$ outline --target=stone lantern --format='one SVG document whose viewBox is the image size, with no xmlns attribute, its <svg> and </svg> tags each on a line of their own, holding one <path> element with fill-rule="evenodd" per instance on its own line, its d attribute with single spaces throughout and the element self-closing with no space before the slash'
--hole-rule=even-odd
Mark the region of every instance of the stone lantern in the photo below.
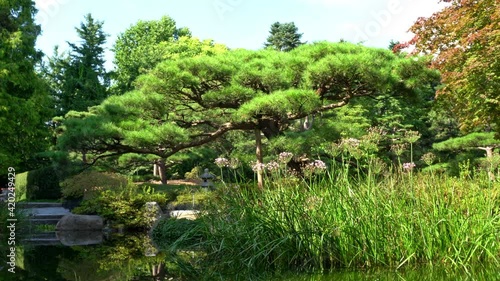
<svg viewBox="0 0 500 281">
<path fill-rule="evenodd" d="M 213 184 L 212 179 L 216 178 L 215 177 L 215 175 L 211 174 L 208 169 L 205 169 L 204 172 L 200 177 L 203 181 L 201 184 L 201 187 L 206 188 L 213 187 Z"/>
</svg>

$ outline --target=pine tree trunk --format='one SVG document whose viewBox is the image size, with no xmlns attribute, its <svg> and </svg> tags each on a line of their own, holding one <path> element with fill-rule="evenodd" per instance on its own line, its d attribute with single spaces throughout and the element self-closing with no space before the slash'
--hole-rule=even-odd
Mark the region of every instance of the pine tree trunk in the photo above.
<svg viewBox="0 0 500 281">
<path fill-rule="evenodd" d="M 156 164 L 157 164 L 161 182 L 164 186 L 165 185 L 167 184 L 166 171 L 166 167 L 165 163 L 163 159 L 159 160 L 158 160 Z"/>
<path fill-rule="evenodd" d="M 262 166 L 263 161 L 262 148 L 262 140 L 261 131 L 258 129 L 255 130 L 256 144 L 256 148 L 257 168 L 258 166 L 257 173 L 257 180 L 259 189 L 263 189 L 263 172 L 261 168 Z"/>
<path fill-rule="evenodd" d="M 492 161 L 493 159 L 493 148 L 495 147 L 488 146 L 486 147 L 478 147 L 480 148 L 478 149 L 485 150 L 487 158 L 486 156 L 486 158 L 488 162 Z M 490 167 L 487 168 L 488 175 L 491 181 L 494 181 L 495 179 L 495 175 Z"/>
<path fill-rule="evenodd" d="M 158 165 L 159 164 L 155 163 L 153 165 L 153 175 L 154 177 L 159 176 L 159 170 Z"/>
<path fill-rule="evenodd" d="M 83 164 L 87 164 L 87 155 L 86 150 L 83 150 L 82 153 L 82 160 Z"/>
</svg>

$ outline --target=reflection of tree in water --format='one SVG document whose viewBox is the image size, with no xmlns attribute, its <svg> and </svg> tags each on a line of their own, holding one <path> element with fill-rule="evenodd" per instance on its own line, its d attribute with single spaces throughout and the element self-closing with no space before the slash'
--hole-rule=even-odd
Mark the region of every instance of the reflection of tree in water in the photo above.
<svg viewBox="0 0 500 281">
<path fill-rule="evenodd" d="M 85 246 L 72 247 L 78 252 L 78 257 L 70 259 L 61 259 L 58 270 L 67 280 L 84 281 L 138 280 L 163 280 L 165 275 L 164 264 L 165 255 L 161 253 L 156 254 L 149 238 L 146 234 L 136 235 L 114 236 L 101 245 Z M 156 279 L 157 275 L 163 279 Z M 146 277 L 150 279 L 143 279 Z"/>
<path fill-rule="evenodd" d="M 103 244 L 95 245 L 69 247 L 65 246 L 52 246 L 16 245 L 17 251 L 15 275 L 7 271 L 6 260 L 8 252 L 7 238 L 6 233 L 0 231 L 0 280 L 31 280 L 70 281 L 116 281 L 163 280 L 174 277 L 172 280 L 182 280 L 181 276 L 194 273 L 192 264 L 189 260 L 190 256 L 177 255 L 173 257 L 157 251 L 147 234 L 123 235 L 113 235 L 105 240 Z M 4 228 L 7 216 L 6 206 L 0 204 L 3 208 L 0 211 Z M 16 238 L 18 243 L 24 236 L 19 233 Z M 21 227 L 21 220 L 17 226 Z"/>
<path fill-rule="evenodd" d="M 19 249 L 23 250 L 17 253 L 15 274 L 4 271 L 0 272 L 0 280 L 7 280 L 11 281 L 22 280 L 42 280 L 59 281 L 76 280 L 74 279 L 68 279 L 61 275 L 58 270 L 58 264 L 61 259 L 71 259 L 77 256 L 79 254 L 69 247 L 55 246 L 28 246 L 15 245 Z"/>
<path fill-rule="evenodd" d="M 146 276 L 136 276 L 130 281 L 147 281 L 145 280 L 151 281 L 151 280 L 155 281 L 159 281 L 163 280 L 167 277 L 165 267 L 165 263 L 161 262 L 160 264 L 154 265 L 151 266 L 151 275 Z"/>
<path fill-rule="evenodd" d="M 181 256 L 177 255 L 173 257 L 164 253 L 160 253 L 154 248 L 147 234 L 112 236 L 101 245 L 77 246 L 70 247 L 64 246 L 23 246 L 24 252 L 23 256 L 24 260 L 23 266 L 16 268 L 14 279 L 12 274 L 5 271 L 5 267 L 0 274 L 0 280 L 36 280 L 65 281 L 147 281 L 174 280 L 192 280 L 190 273 L 194 273 L 192 264 L 188 260 L 191 255 Z M 18 267 L 21 258 L 19 255 L 18 260 Z"/>
</svg>

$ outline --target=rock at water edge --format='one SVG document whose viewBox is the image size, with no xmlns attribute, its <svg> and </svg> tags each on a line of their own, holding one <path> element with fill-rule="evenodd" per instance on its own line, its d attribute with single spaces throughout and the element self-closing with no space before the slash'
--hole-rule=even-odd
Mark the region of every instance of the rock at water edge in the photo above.
<svg viewBox="0 0 500 281">
<path fill-rule="evenodd" d="M 79 215 L 69 214 L 71 215 L 66 215 L 60 219 L 56 226 L 56 230 L 59 231 L 77 230 L 81 231 L 102 230 L 104 226 L 104 222 L 102 217 L 94 215 Z"/>
</svg>

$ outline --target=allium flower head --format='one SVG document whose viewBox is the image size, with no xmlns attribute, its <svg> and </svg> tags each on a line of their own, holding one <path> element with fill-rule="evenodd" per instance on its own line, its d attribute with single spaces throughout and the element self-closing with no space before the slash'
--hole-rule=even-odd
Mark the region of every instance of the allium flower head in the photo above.
<svg viewBox="0 0 500 281">
<path fill-rule="evenodd" d="M 429 166 L 433 164 L 436 157 L 432 152 L 429 152 L 427 153 L 423 155 L 422 154 L 421 160 L 425 162 Z"/>
<path fill-rule="evenodd" d="M 409 130 L 404 133 L 404 138 L 410 143 L 415 143 L 419 138 L 420 140 L 421 134 L 417 131 L 413 131 Z"/>
<path fill-rule="evenodd" d="M 388 133 L 381 128 L 377 127 L 371 127 L 367 130 L 368 134 L 364 136 L 364 139 L 366 139 L 375 143 L 378 143 L 385 134 Z"/>
<path fill-rule="evenodd" d="M 393 151 L 397 156 L 401 156 L 405 150 L 406 148 L 406 144 L 394 144 L 392 145 L 391 146 L 391 151 Z"/>
<path fill-rule="evenodd" d="M 406 163 L 403 163 L 402 168 L 403 166 L 403 169 L 407 171 L 410 171 L 417 166 L 414 164 L 416 163 L 410 162 Z"/>
<path fill-rule="evenodd" d="M 315 160 L 315 161 L 311 163 L 315 168 L 317 170 L 326 170 L 326 168 L 327 168 L 325 163 L 321 160 Z"/>
<path fill-rule="evenodd" d="M 217 158 L 216 158 L 214 162 L 219 168 L 228 167 L 230 163 L 228 159 L 221 157 Z"/>
<path fill-rule="evenodd" d="M 359 140 L 355 138 L 349 138 L 345 139 L 342 139 L 341 143 L 348 147 L 358 147 L 360 143 L 360 140 Z"/>
<path fill-rule="evenodd" d="M 268 170 L 272 172 L 279 170 L 280 166 L 278 162 L 274 161 L 272 161 L 270 162 L 265 165 L 267 169 Z"/>
<path fill-rule="evenodd" d="M 288 152 L 281 152 L 278 157 L 278 161 L 281 163 L 287 163 L 292 159 L 293 155 L 292 153 Z"/>
<path fill-rule="evenodd" d="M 239 160 L 235 158 L 231 158 L 229 162 L 228 167 L 232 169 L 237 169 L 240 165 L 241 164 Z"/>
<path fill-rule="evenodd" d="M 325 171 L 327 167 L 326 168 L 326 164 L 323 161 L 319 160 L 314 160 L 314 161 L 309 163 L 305 165 L 304 170 L 307 175 L 311 175 L 314 173 L 320 173 Z"/>
<path fill-rule="evenodd" d="M 349 153 L 356 152 L 360 145 L 360 140 L 353 138 L 342 138 L 339 143 L 339 147 L 345 154 L 346 152 Z"/>
<path fill-rule="evenodd" d="M 252 165 L 252 169 L 254 172 L 258 172 L 263 171 L 266 167 L 266 165 L 262 163 L 253 163 Z"/>
</svg>

